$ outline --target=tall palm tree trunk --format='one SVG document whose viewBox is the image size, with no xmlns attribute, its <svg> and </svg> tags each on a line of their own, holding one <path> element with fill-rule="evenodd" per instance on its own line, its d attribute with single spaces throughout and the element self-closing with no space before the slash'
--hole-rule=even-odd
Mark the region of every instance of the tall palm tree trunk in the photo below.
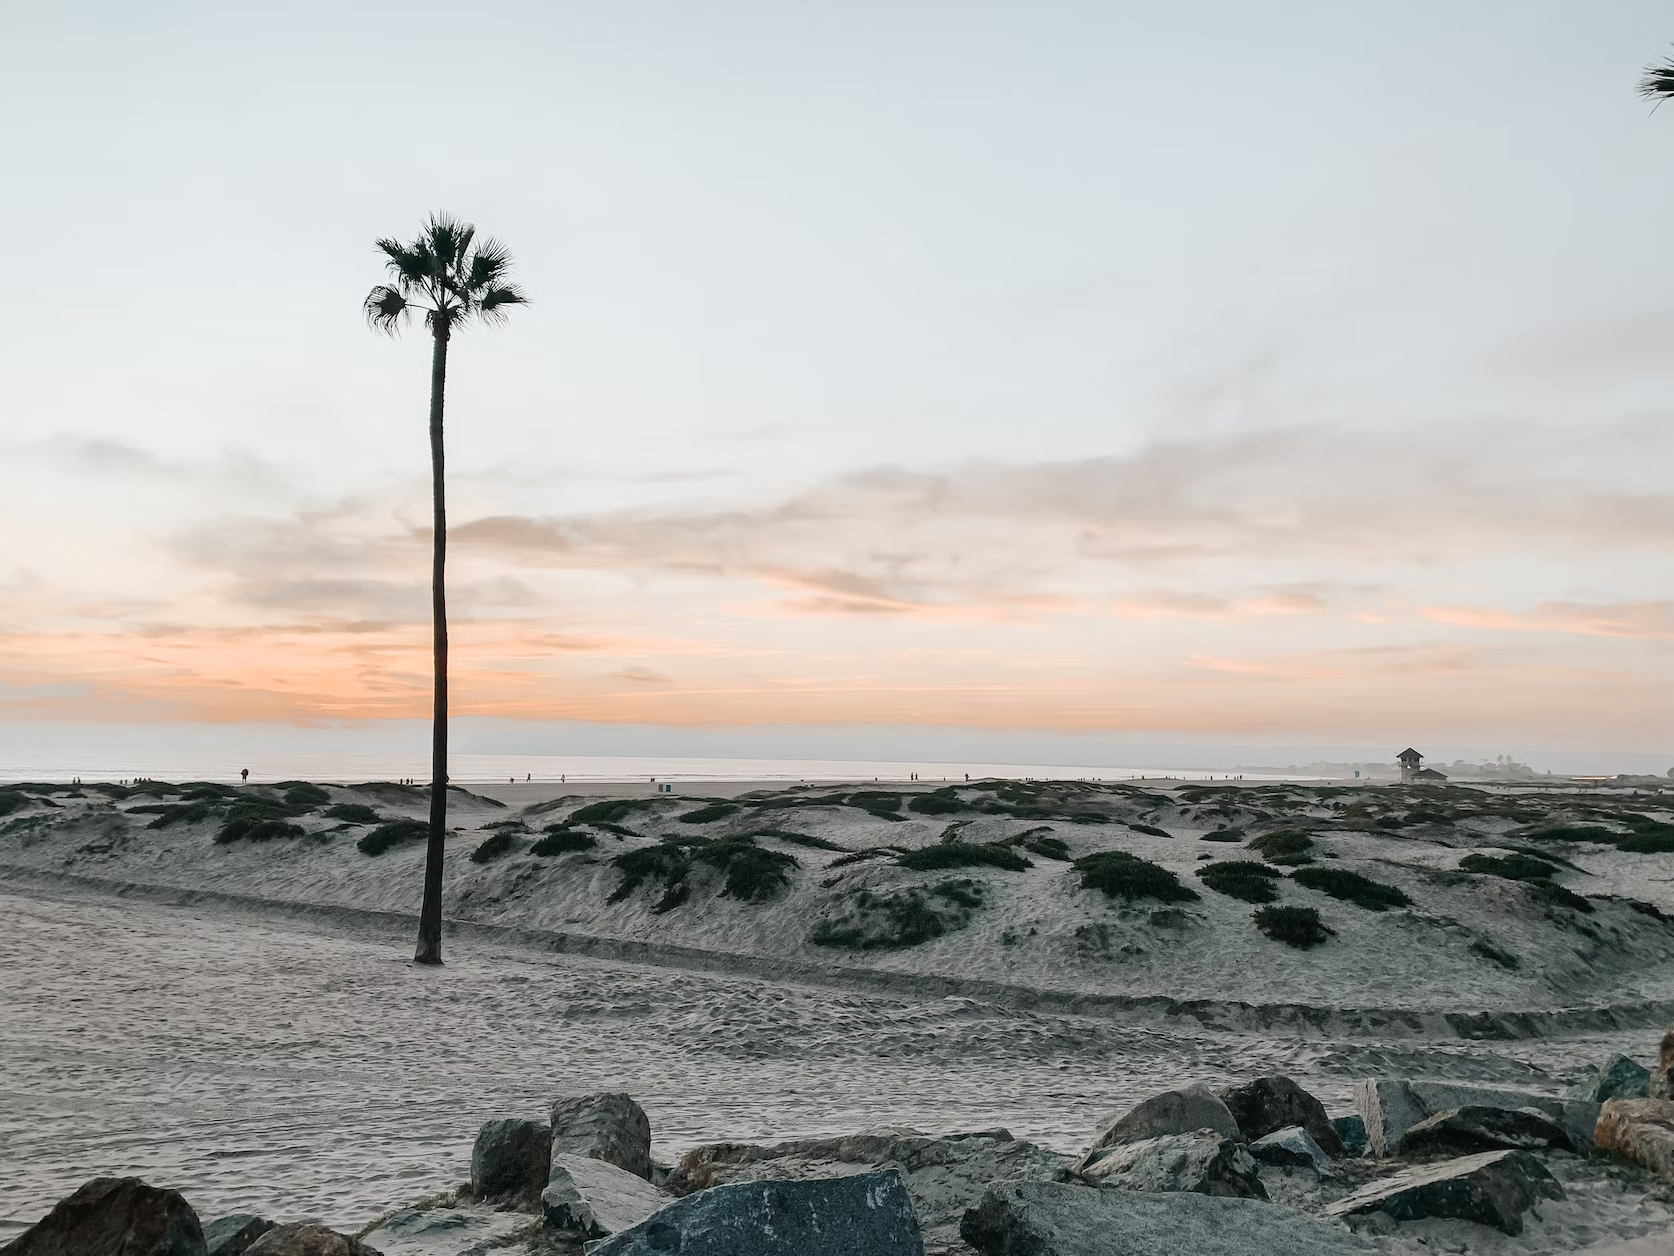
<svg viewBox="0 0 1674 1256">
<path fill-rule="evenodd" d="M 415 962 L 429 964 L 441 964 L 442 903 L 441 898 L 446 830 L 448 723 L 448 646 L 445 583 L 446 527 L 443 424 L 446 369 L 449 328 L 444 318 L 435 320 L 429 425 L 433 484 L 433 567 L 432 576 L 434 688 L 433 692 L 432 781 L 426 868 Z"/>
</svg>

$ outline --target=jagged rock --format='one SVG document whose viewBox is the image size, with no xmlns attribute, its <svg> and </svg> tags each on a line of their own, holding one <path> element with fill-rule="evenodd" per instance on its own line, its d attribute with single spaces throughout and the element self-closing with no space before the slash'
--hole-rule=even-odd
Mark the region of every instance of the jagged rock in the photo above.
<svg viewBox="0 0 1674 1256">
<path fill-rule="evenodd" d="M 1089 1153 L 1118 1144 L 1169 1135 L 1191 1133 L 1201 1129 L 1209 1129 L 1224 1137 L 1236 1140 L 1242 1137 L 1239 1125 L 1225 1103 L 1200 1082 L 1181 1089 L 1164 1092 L 1146 1099 L 1120 1116 L 1109 1118 L 1095 1133 Z"/>
<path fill-rule="evenodd" d="M 548 1181 L 553 1141 L 551 1128 L 530 1120 L 503 1119 L 486 1122 L 481 1127 L 472 1150 L 471 1165 L 471 1192 L 478 1198 L 512 1197 L 528 1199 L 538 1195 Z"/>
<path fill-rule="evenodd" d="M 888 1171 L 811 1181 L 768 1180 L 741 1183 L 704 1190 L 669 1205 L 630 1229 L 586 1245 L 588 1256 L 798 1256 L 923 1256 L 924 1244 L 901 1173 Z"/>
<path fill-rule="evenodd" d="M 550 1182 L 541 1196 L 543 1213 L 548 1224 L 555 1229 L 597 1238 L 631 1228 L 670 1202 L 669 1197 L 642 1178 L 608 1162 L 584 1156 L 561 1153 L 552 1159 Z"/>
<path fill-rule="evenodd" d="M 351 1237 L 317 1224 L 301 1223 L 274 1227 L 258 1238 L 245 1252 L 245 1256 L 380 1256 L 377 1250 Z"/>
<path fill-rule="evenodd" d="M 650 1176 L 650 1123 L 642 1108 L 625 1092 L 600 1092 L 578 1096 L 560 1097 L 553 1105 L 551 1126 L 551 1153 L 581 1155 L 605 1161 L 647 1180 Z"/>
<path fill-rule="evenodd" d="M 1522 1091 L 1425 1080 L 1363 1079 L 1355 1084 L 1356 1109 L 1365 1122 L 1370 1150 L 1377 1155 L 1392 1155 L 1407 1129 L 1440 1112 L 1466 1107 L 1535 1108 L 1559 1124 L 1578 1150 L 1590 1146 L 1599 1106 L 1586 1100 L 1553 1098 Z"/>
<path fill-rule="evenodd" d="M 1674 1101 L 1646 1098 L 1607 1101 L 1603 1106 L 1596 1129 L 1595 1140 L 1599 1147 L 1616 1152 L 1674 1182 Z"/>
<path fill-rule="evenodd" d="M 1329 1156 L 1343 1156 L 1346 1151 L 1322 1104 L 1313 1096 L 1289 1078 L 1281 1075 L 1271 1075 L 1255 1079 L 1240 1086 L 1215 1092 L 1231 1113 L 1244 1138 L 1253 1141 L 1279 1130 L 1295 1126 L 1301 1126 Z"/>
<path fill-rule="evenodd" d="M 1286 1129 L 1275 1131 L 1249 1144 L 1248 1151 L 1251 1157 L 1260 1162 L 1286 1168 L 1309 1168 L 1321 1176 L 1330 1176 L 1333 1172 L 1332 1160 L 1303 1126 L 1294 1126 Z"/>
<path fill-rule="evenodd" d="M 1097 1186 L 1155 1192 L 1176 1191 L 1228 1197 L 1267 1198 L 1253 1159 L 1238 1143 L 1206 1129 L 1186 1134 L 1171 1134 L 1092 1151 L 1080 1170 L 1083 1177 Z"/>
<path fill-rule="evenodd" d="M 1409 1128 L 1401 1137 L 1397 1146 L 1397 1154 L 1410 1155 L 1438 1152 L 1466 1153 L 1505 1148 L 1527 1150 L 1576 1150 L 1573 1141 L 1559 1125 L 1536 1108 L 1513 1109 L 1475 1106 L 1469 1106 L 1438 1113 Z"/>
<path fill-rule="evenodd" d="M 137 1177 L 91 1179 L 59 1202 L 41 1220 L 0 1249 L 4 1256 L 206 1256 L 206 1246 L 198 1217 L 178 1192 L 151 1186 Z"/>
<path fill-rule="evenodd" d="M 1177 1252 L 1198 1256 L 1345 1256 L 1374 1250 L 1341 1227 L 1282 1206 L 1245 1199 L 1209 1197 L 1190 1193 L 1152 1194 L 1069 1185 L 1002 1181 L 992 1184 L 961 1222 L 960 1235 L 982 1256 L 1166 1256 Z"/>
<path fill-rule="evenodd" d="M 1523 1231 L 1523 1213 L 1543 1198 L 1563 1199 L 1563 1189 L 1535 1156 L 1525 1151 L 1503 1150 L 1474 1155 L 1414 1169 L 1371 1184 L 1328 1207 L 1327 1215 L 1339 1217 L 1362 1216 L 1382 1211 L 1397 1222 L 1429 1218 L 1459 1219 L 1490 1225 L 1513 1237 Z"/>
<path fill-rule="evenodd" d="M 239 1214 L 219 1218 L 202 1226 L 208 1256 L 241 1256 L 256 1239 L 273 1228 L 275 1223 L 264 1218 L 250 1214 Z"/>
<path fill-rule="evenodd" d="M 1648 1086 L 1651 1076 L 1650 1071 L 1624 1055 L 1615 1054 L 1583 1080 L 1565 1092 L 1565 1097 L 1601 1103 L 1611 1099 L 1636 1098 L 1648 1097 Z"/>
<path fill-rule="evenodd" d="M 1674 1101 L 1674 1028 L 1670 1028 L 1661 1040 L 1659 1051 L 1659 1063 L 1648 1082 L 1647 1097 Z"/>
<path fill-rule="evenodd" d="M 538 1232 L 540 1224 L 521 1212 L 503 1210 L 490 1204 L 469 1202 L 449 1207 L 411 1208 L 396 1212 L 362 1237 L 363 1246 L 408 1254 L 425 1253 L 429 1256 L 452 1256 L 456 1253 L 477 1253 L 496 1252 L 514 1241 L 519 1233 Z"/>
<path fill-rule="evenodd" d="M 767 1147 L 735 1143 L 710 1144 L 690 1151 L 670 1175 L 666 1188 L 680 1196 L 723 1183 L 765 1179 L 810 1179 L 852 1174 L 858 1169 L 896 1168 L 902 1171 L 927 1245 L 933 1250 L 956 1244 L 960 1217 L 995 1180 L 1064 1181 L 1070 1176 L 1060 1155 L 997 1130 L 933 1137 L 909 1130 L 885 1129 L 837 1138 L 798 1140 Z"/>
<path fill-rule="evenodd" d="M 1367 1126 L 1363 1117 L 1356 1113 L 1332 1118 L 1332 1126 L 1349 1156 L 1363 1156 L 1368 1150 Z"/>
</svg>

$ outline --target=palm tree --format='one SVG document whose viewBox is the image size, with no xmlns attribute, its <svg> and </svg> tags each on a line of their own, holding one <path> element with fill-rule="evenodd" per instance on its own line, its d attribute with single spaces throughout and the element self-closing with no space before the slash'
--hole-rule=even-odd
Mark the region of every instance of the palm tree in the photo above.
<svg viewBox="0 0 1674 1256">
<path fill-rule="evenodd" d="M 1640 95 L 1659 104 L 1663 101 L 1674 97 L 1674 56 L 1647 67 L 1639 85 Z"/>
<path fill-rule="evenodd" d="M 506 248 L 492 239 L 477 240 L 474 226 L 440 213 L 431 216 L 419 237 L 410 244 L 380 238 L 375 247 L 384 255 L 391 282 L 374 287 L 364 302 L 364 312 L 372 328 L 394 335 L 415 311 L 421 312 L 433 338 L 429 418 L 433 503 L 432 607 L 434 676 L 431 796 L 426 870 L 415 961 L 428 964 L 441 964 L 441 895 L 446 818 L 448 720 L 445 561 L 446 540 L 443 420 L 448 345 L 454 329 L 474 319 L 490 323 L 502 322 L 509 306 L 528 303 L 521 290 L 507 281 L 511 260 Z"/>
</svg>

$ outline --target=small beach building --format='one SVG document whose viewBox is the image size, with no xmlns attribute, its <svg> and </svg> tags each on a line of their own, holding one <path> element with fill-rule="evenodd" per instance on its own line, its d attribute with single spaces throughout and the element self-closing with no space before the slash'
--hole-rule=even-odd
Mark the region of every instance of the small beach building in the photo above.
<svg viewBox="0 0 1674 1256">
<path fill-rule="evenodd" d="M 1447 781 L 1446 775 L 1438 771 L 1422 767 L 1423 755 L 1410 747 L 1397 755 L 1397 761 L 1400 765 L 1401 781 L 1407 783 L 1426 781 Z"/>
</svg>

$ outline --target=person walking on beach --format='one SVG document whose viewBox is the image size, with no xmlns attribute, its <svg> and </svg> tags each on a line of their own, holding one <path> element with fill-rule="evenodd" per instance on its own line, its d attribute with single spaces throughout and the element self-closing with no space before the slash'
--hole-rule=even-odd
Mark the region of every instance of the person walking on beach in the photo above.
<svg viewBox="0 0 1674 1256">
<path fill-rule="evenodd" d="M 247 783 L 249 775 L 249 768 L 241 769 L 241 780 L 243 783 Z"/>
</svg>

